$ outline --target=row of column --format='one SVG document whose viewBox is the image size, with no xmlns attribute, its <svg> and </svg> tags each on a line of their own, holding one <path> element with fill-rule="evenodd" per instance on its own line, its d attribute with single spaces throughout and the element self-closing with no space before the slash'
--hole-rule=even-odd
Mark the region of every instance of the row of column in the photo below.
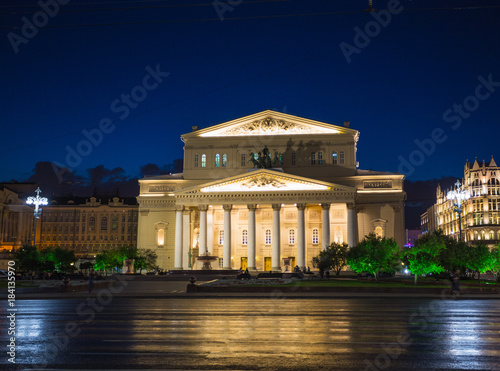
<svg viewBox="0 0 500 371">
<path fill-rule="evenodd" d="M 174 269 L 182 269 L 182 260 L 189 257 L 183 257 L 183 241 L 185 237 L 189 240 L 189 233 L 182 225 L 187 223 L 183 218 L 184 206 L 176 206 L 175 246 L 174 263 Z M 272 271 L 281 271 L 280 254 L 280 216 L 281 204 L 272 204 L 273 213 L 272 226 L 272 238 L 271 242 L 272 250 Z M 255 212 L 257 205 L 253 204 L 247 205 L 248 211 L 248 251 L 247 255 L 248 261 L 248 270 L 256 270 L 256 235 Z M 297 224 L 297 265 L 302 268 L 306 267 L 305 260 L 305 217 L 304 212 L 307 204 L 296 204 L 298 213 Z M 232 205 L 223 205 L 224 215 L 223 269 L 231 269 L 231 215 Z M 207 215 L 208 205 L 199 205 L 200 216 L 199 231 L 199 254 L 204 256 L 207 252 Z M 330 203 L 321 203 L 322 211 L 322 232 L 323 251 L 330 243 Z M 348 244 L 352 247 L 355 243 L 355 210 L 353 205 L 348 205 L 347 225 L 348 233 Z"/>
</svg>

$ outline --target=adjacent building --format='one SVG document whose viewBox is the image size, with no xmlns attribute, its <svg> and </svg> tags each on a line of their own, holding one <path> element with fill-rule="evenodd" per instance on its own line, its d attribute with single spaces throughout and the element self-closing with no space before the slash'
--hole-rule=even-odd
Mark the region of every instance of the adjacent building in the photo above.
<svg viewBox="0 0 500 371">
<path fill-rule="evenodd" d="M 122 199 L 115 197 L 104 201 L 95 197 L 88 198 L 68 197 L 58 197 L 50 201 L 49 205 L 43 207 L 41 219 L 37 228 L 37 246 L 41 248 L 52 246 L 57 246 L 75 251 L 75 255 L 80 258 L 91 257 L 105 250 L 123 246 L 137 246 L 138 206 L 134 199 Z"/>
<path fill-rule="evenodd" d="M 438 186 L 436 192 L 436 204 L 431 206 L 421 217 L 422 230 L 425 232 L 440 229 L 447 235 L 459 238 L 460 228 L 462 232 L 462 240 L 470 244 L 484 243 L 491 247 L 498 244 L 500 239 L 500 169 L 492 156 L 490 161 L 481 161 L 475 160 L 472 164 L 467 160 L 464 169 L 464 178 L 455 186 L 455 190 L 466 192 L 470 198 L 463 200 L 460 217 L 454 200 L 448 199 L 448 193 L 454 189 L 443 190 Z"/>
<path fill-rule="evenodd" d="M 266 111 L 202 129 L 195 126 L 191 132 L 181 136 L 184 146 L 184 162 L 183 173 L 140 179 L 138 247 L 157 251 L 159 267 L 166 269 L 181 269 L 200 268 L 202 264 L 195 257 L 209 255 L 216 258 L 214 266 L 225 269 L 245 269 L 265 271 L 281 271 L 290 269 L 297 265 L 301 267 L 312 266 L 312 258 L 333 241 L 353 246 L 370 233 L 394 238 L 401 247 L 405 244 L 403 175 L 358 169 L 356 153 L 360 132 L 350 128 L 349 121 L 339 126 L 272 111 Z"/>
</svg>

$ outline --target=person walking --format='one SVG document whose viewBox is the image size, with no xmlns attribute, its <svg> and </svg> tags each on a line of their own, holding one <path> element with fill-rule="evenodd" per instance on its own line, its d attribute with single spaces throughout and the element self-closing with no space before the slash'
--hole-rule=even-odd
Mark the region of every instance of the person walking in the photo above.
<svg viewBox="0 0 500 371">
<path fill-rule="evenodd" d="M 461 294 L 460 287 L 460 271 L 458 270 L 457 269 L 451 279 L 452 283 L 451 288 L 451 293 L 453 296 Z"/>
</svg>

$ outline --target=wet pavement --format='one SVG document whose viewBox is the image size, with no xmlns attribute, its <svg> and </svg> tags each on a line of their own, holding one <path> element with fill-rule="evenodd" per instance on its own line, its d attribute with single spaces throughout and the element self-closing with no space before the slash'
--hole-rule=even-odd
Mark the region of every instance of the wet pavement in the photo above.
<svg viewBox="0 0 500 371">
<path fill-rule="evenodd" d="M 489 370 L 498 369 L 500 364 L 500 306 L 498 300 L 459 300 L 408 298 L 318 298 L 286 299 L 278 295 L 261 298 L 125 298 L 102 293 L 98 296 L 54 300 L 42 299 L 16 301 L 16 366 L 20 369 L 141 369 L 302 370 L 405 370 L 450 369 Z M 14 369 L 4 353 L 0 361 L 0 368 Z M 3 325 L 0 339 L 4 350 L 8 341 L 7 330 Z"/>
</svg>

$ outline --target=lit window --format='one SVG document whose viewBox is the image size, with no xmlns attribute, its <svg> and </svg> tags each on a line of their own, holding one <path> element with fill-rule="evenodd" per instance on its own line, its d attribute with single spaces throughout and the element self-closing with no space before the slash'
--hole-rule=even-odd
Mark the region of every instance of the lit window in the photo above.
<svg viewBox="0 0 500 371">
<path fill-rule="evenodd" d="M 241 167 L 246 167 L 246 156 L 245 154 L 241 154 Z"/>
<path fill-rule="evenodd" d="M 258 160 L 259 158 L 258 153 L 254 153 L 254 155 L 253 155 L 255 160 Z"/>
<path fill-rule="evenodd" d="M 344 151 L 340 151 L 339 154 L 339 162 L 340 164 L 344 164 L 345 160 Z"/>
<path fill-rule="evenodd" d="M 227 165 L 227 154 L 223 154 L 222 157 L 222 167 L 226 167 Z"/>
<path fill-rule="evenodd" d="M 198 166 L 199 160 L 199 156 L 200 155 L 196 154 L 194 156 L 194 167 L 197 168 Z"/>
<path fill-rule="evenodd" d="M 242 245 L 247 245 L 248 243 L 248 232 L 247 230 L 243 230 L 242 233 Z"/>
<path fill-rule="evenodd" d="M 295 231 L 294 229 L 290 229 L 289 232 L 289 244 L 295 244 Z"/>
<path fill-rule="evenodd" d="M 94 231 L 95 229 L 95 217 L 90 217 L 89 220 L 89 231 Z"/>
<path fill-rule="evenodd" d="M 219 245 L 223 245 L 224 243 L 224 230 L 220 230 L 219 233 Z"/>
<path fill-rule="evenodd" d="M 114 215 L 116 216 L 113 216 L 112 221 L 112 230 L 114 230 L 114 231 L 118 229 L 118 216 Z"/>
<path fill-rule="evenodd" d="M 165 233 L 164 229 L 159 229 L 157 232 L 157 242 L 158 246 L 164 246 L 165 234 Z"/>
<path fill-rule="evenodd" d="M 220 165 L 220 154 L 216 154 L 215 157 L 215 167 L 219 167 Z"/>
<path fill-rule="evenodd" d="M 270 245 L 271 243 L 271 230 L 269 229 L 268 228 L 265 232 L 265 243 L 266 245 Z"/>
<path fill-rule="evenodd" d="M 314 228 L 312 231 L 312 243 L 314 244 L 318 244 L 319 242 L 319 233 L 318 229 Z"/>
<path fill-rule="evenodd" d="M 319 165 L 323 164 L 323 157 L 322 152 L 318 152 L 318 163 Z"/>
<path fill-rule="evenodd" d="M 311 155 L 311 165 L 315 165 L 316 161 L 315 156 L 315 152 L 312 152 Z"/>
<path fill-rule="evenodd" d="M 332 162 L 333 164 L 337 164 L 337 152 L 334 151 L 332 154 Z"/>
<path fill-rule="evenodd" d="M 297 153 L 293 152 L 291 154 L 291 165 L 296 165 L 296 154 Z"/>
<path fill-rule="evenodd" d="M 201 161 L 201 167 L 204 168 L 206 167 L 206 154 L 202 154 Z"/>
</svg>

